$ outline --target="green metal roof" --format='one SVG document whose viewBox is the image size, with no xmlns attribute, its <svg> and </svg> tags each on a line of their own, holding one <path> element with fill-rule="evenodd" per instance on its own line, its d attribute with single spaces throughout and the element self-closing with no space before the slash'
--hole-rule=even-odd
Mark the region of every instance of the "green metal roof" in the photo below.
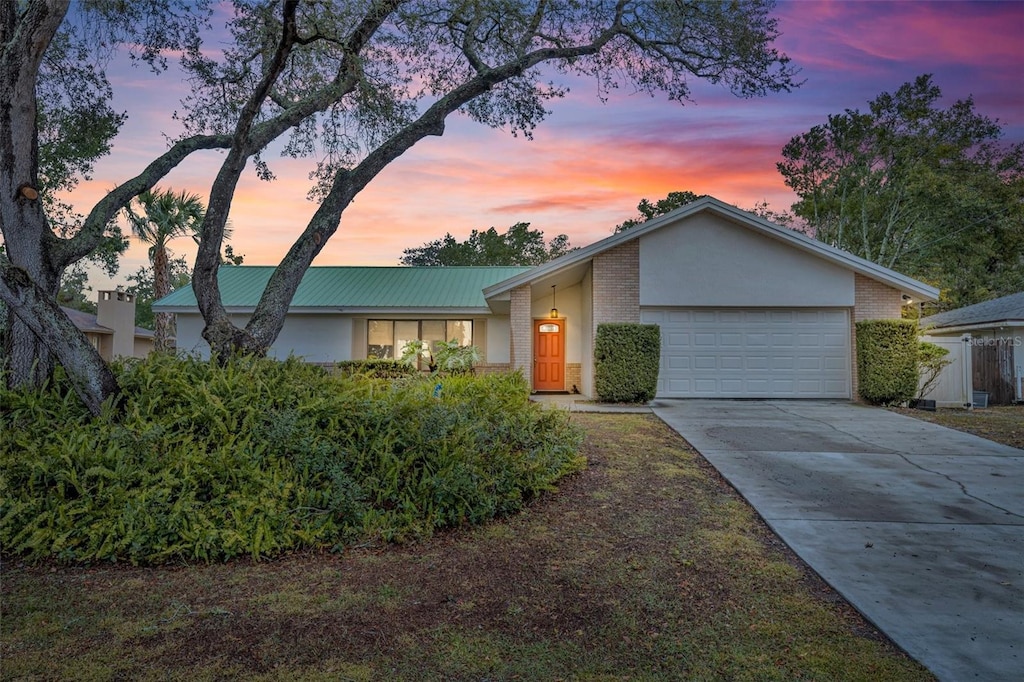
<svg viewBox="0 0 1024 682">
<path fill-rule="evenodd" d="M 482 293 L 484 289 L 530 269 L 526 267 L 371 267 L 315 266 L 307 270 L 291 303 L 291 308 L 487 308 L 487 303 Z M 224 266 L 218 270 L 218 282 L 225 308 L 254 308 L 274 270 L 275 266 Z M 197 303 L 191 287 L 184 287 L 155 303 L 153 308 L 163 310 L 197 308 Z"/>
</svg>

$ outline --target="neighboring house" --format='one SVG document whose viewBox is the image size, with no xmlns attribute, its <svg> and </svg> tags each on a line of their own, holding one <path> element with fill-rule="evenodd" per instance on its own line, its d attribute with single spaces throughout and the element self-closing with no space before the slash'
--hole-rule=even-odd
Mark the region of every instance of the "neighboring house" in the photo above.
<svg viewBox="0 0 1024 682">
<path fill-rule="evenodd" d="M 593 391 L 593 344 L 598 324 L 609 322 L 657 323 L 663 332 L 659 397 L 853 398 L 856 394 L 854 321 L 900 317 L 905 298 L 936 300 L 937 289 L 772 223 L 708 196 L 677 210 L 533 268 L 420 268 L 314 267 L 303 277 L 281 333 L 270 352 L 279 357 L 293 353 L 315 363 L 376 356 L 397 357 L 408 340 L 454 337 L 481 348 L 483 370 L 520 369 L 536 391 Z M 247 321 L 271 273 L 271 267 L 221 267 L 218 281 L 226 308 L 238 325 Z M 199 334 L 203 326 L 191 288 L 184 288 L 154 304 L 154 311 L 177 313 L 178 349 L 206 354 L 210 351 Z"/>
<path fill-rule="evenodd" d="M 928 397 L 936 400 L 938 405 L 963 405 L 973 401 L 973 391 L 987 392 L 987 402 L 994 404 L 1007 404 L 1024 400 L 1024 291 L 1003 297 L 930 316 L 919 321 L 926 339 L 949 349 L 952 362 L 941 374 L 934 390 Z"/>
<path fill-rule="evenodd" d="M 62 309 L 76 327 L 84 333 L 89 341 L 98 351 L 103 359 L 109 361 L 117 357 L 146 357 L 153 349 L 154 331 L 134 326 L 135 316 L 135 295 L 120 291 L 100 291 L 96 315 L 64 307 Z"/>
</svg>

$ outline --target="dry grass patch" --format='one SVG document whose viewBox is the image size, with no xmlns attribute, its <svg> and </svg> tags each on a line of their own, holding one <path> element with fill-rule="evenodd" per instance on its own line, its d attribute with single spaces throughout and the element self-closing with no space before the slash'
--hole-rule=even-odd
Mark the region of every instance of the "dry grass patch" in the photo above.
<svg viewBox="0 0 1024 682">
<path fill-rule="evenodd" d="M 1016 448 L 1024 449 L 1024 404 L 1011 406 L 992 406 L 987 408 L 970 410 L 945 408 L 932 412 L 899 408 L 892 411 L 944 426 L 966 432 Z"/>
<path fill-rule="evenodd" d="M 660 421 L 648 415 L 577 415 L 573 418 L 586 429 L 587 469 L 561 482 L 559 493 L 545 496 L 516 516 L 481 527 L 444 533 L 419 544 L 360 548 L 341 555 L 302 552 L 261 564 L 243 560 L 222 564 L 146 569 L 110 565 L 78 568 L 5 563 L 0 648 L 5 679 L 486 680 L 716 680 L 926 680 L 932 677 L 879 634 L 787 550 L 718 474 Z"/>
</svg>

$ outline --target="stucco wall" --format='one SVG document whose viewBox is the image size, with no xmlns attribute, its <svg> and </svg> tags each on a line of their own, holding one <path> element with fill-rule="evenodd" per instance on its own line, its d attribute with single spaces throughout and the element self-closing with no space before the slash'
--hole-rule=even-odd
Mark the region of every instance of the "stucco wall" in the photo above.
<svg viewBox="0 0 1024 682">
<path fill-rule="evenodd" d="M 352 319 L 339 316 L 289 314 L 280 334 L 271 349 L 269 356 L 283 359 L 292 353 L 310 363 L 329 363 L 341 360 L 351 359 L 352 343 Z M 209 347 L 201 335 L 203 320 L 199 314 L 177 314 L 177 350 L 189 353 L 195 353 L 204 358 L 209 358 Z M 242 327 L 248 320 L 248 315 L 232 315 L 232 323 Z"/>
<path fill-rule="evenodd" d="M 191 354 L 197 354 L 204 358 L 209 358 L 209 345 L 202 339 L 201 332 L 204 326 L 202 318 L 198 313 L 192 314 L 179 313 L 175 315 L 176 327 L 176 351 Z"/>
<path fill-rule="evenodd" d="M 592 333 L 582 334 L 581 343 L 581 350 L 580 389 L 583 394 L 589 396 L 593 396 L 593 343 L 594 339 Z M 592 269 L 587 271 L 581 283 L 581 328 L 585 330 L 593 330 L 593 279 Z"/>
<path fill-rule="evenodd" d="M 113 335 L 109 338 L 111 358 L 126 357 L 137 357 L 135 353 L 135 318 L 136 306 L 134 294 L 116 290 L 99 291 L 96 318 L 98 324 L 113 330 Z"/>
<path fill-rule="evenodd" d="M 485 337 L 483 344 L 477 343 L 483 353 L 482 362 L 492 364 L 508 364 L 510 360 L 509 337 L 509 318 L 498 316 L 486 318 L 483 326 Z"/>
<path fill-rule="evenodd" d="M 712 215 L 697 215 L 677 225 L 664 227 L 640 238 L 640 304 L 645 306 L 722 307 L 848 307 L 854 305 L 853 272 L 776 240 Z"/>
<path fill-rule="evenodd" d="M 342 360 L 366 359 L 367 343 L 367 318 L 336 315 L 298 314 L 288 314 L 283 330 L 272 347 L 271 356 L 285 358 L 290 351 L 311 363 L 330 363 Z M 475 343 L 481 348 L 483 364 L 507 365 L 510 361 L 509 342 L 509 321 L 507 317 L 492 316 L 484 318 L 473 318 Z M 209 356 L 209 347 L 201 337 L 202 319 L 198 314 L 177 314 L 177 350 L 189 353 L 194 352 L 205 358 Z M 428 315 L 382 315 L 374 315 L 372 319 L 431 319 Z M 249 320 L 247 315 L 234 315 L 230 317 L 237 326 L 242 326 Z"/>
<path fill-rule="evenodd" d="M 309 362 L 317 363 L 332 362 L 351 359 L 352 319 L 325 315 L 289 315 L 281 332 L 274 344 L 270 355 L 284 359 L 291 353 Z"/>
<path fill-rule="evenodd" d="M 136 336 L 134 339 L 134 357 L 139 358 L 146 358 L 154 349 L 154 340 L 149 337 L 144 337 Z"/>
<path fill-rule="evenodd" d="M 569 287 L 556 289 L 555 300 L 559 315 L 565 326 L 565 343 L 566 363 L 581 363 L 582 349 L 579 341 L 585 333 L 584 320 L 582 313 L 581 286 L 577 284 Z M 546 293 L 539 287 L 540 294 L 532 300 L 531 312 L 533 319 L 549 318 L 552 299 L 549 286 Z"/>
<path fill-rule="evenodd" d="M 98 352 L 103 359 L 109 362 L 113 359 L 113 335 L 109 334 L 100 334 L 93 332 L 85 332 L 85 335 L 89 342 Z"/>
</svg>

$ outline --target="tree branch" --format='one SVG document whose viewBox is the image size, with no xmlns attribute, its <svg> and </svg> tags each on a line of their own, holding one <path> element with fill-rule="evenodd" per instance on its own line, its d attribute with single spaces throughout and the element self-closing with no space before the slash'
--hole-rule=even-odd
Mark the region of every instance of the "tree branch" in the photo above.
<svg viewBox="0 0 1024 682">
<path fill-rule="evenodd" d="M 273 273 L 258 304 L 246 327 L 254 352 L 265 352 L 283 327 L 287 307 L 312 261 L 338 228 L 342 213 L 356 195 L 389 164 L 425 137 L 443 135 L 445 118 L 467 103 L 500 83 L 523 73 L 540 63 L 551 60 L 575 58 L 596 53 L 619 32 L 619 26 L 612 25 L 592 42 L 585 45 L 562 48 L 543 48 L 478 74 L 439 99 L 416 120 L 376 148 L 352 170 L 337 171 L 327 196 L 305 229 Z"/>
<path fill-rule="evenodd" d="M 134 197 L 152 188 L 191 154 L 197 151 L 230 147 L 232 137 L 225 135 L 193 136 L 178 142 L 151 163 L 138 175 L 117 186 L 93 207 L 78 234 L 66 240 L 53 237 L 52 260 L 56 266 L 62 269 L 79 260 L 95 250 L 103 239 L 107 226 L 114 217 L 129 204 Z"/>
</svg>

